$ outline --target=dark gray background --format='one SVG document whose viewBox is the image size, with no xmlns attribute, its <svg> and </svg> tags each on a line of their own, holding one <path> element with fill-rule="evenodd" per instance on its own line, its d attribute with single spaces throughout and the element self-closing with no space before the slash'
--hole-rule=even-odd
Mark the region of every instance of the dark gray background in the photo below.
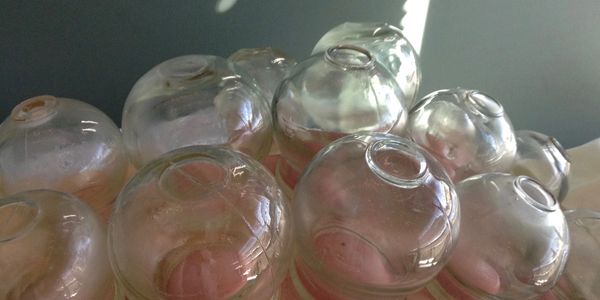
<svg viewBox="0 0 600 300">
<path fill-rule="evenodd" d="M 384 21 L 398 25 L 403 15 L 403 1 L 377 0 L 239 0 L 227 13 L 216 13 L 214 0 L 5 1 L 0 0 L 0 116 L 3 120 L 18 102 L 35 95 L 47 94 L 78 99 L 91 103 L 105 112 L 119 124 L 122 106 L 130 89 L 137 79 L 153 66 L 169 58 L 191 53 L 227 56 L 239 48 L 272 46 L 281 49 L 300 60 L 308 55 L 314 44 L 329 28 L 346 21 Z M 497 98 L 503 103 L 516 129 L 533 129 L 555 136 L 568 148 L 600 136 L 600 2 L 593 0 L 571 2 L 558 0 L 522 1 L 430 0 L 421 53 L 423 77 L 421 96 L 437 89 L 459 86 L 481 90 Z"/>
</svg>

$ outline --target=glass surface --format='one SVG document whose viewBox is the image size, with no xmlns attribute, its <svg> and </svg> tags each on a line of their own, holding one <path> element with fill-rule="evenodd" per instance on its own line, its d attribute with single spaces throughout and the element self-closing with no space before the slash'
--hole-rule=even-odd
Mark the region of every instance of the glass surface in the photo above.
<svg viewBox="0 0 600 300">
<path fill-rule="evenodd" d="M 106 232 L 103 223 L 90 207 L 71 195 L 49 190 L 36 190 L 18 193 L 0 200 L 0 299 L 78 300 L 103 299 L 111 299 L 113 291 L 113 277 L 108 260 L 106 249 Z"/>
<path fill-rule="evenodd" d="M 125 182 L 128 162 L 120 131 L 106 115 L 96 108 L 86 103 L 76 100 L 51 96 L 37 96 L 24 101 L 15 107 L 9 117 L 0 126 L 0 176 L 1 188 L 6 195 L 23 191 L 42 188 L 61 191 L 73 194 L 87 203 L 106 218 L 109 214 L 116 196 Z"/>
<path fill-rule="evenodd" d="M 214 56 L 202 55 L 188 55 L 170 59 L 152 68 L 135 83 L 124 105 L 122 122 L 124 141 L 133 164 L 139 168 L 161 154 L 182 147 L 194 145 L 223 145 L 245 153 L 259 160 L 265 157 L 270 150 L 272 138 L 272 125 L 269 107 L 264 97 L 257 89 L 232 71 L 226 59 Z"/>
<path fill-rule="evenodd" d="M 262 165 L 248 157 L 229 149 L 210 146 L 192 146 L 175 150 L 166 154 L 139 170 L 119 196 L 109 227 L 109 245 L 111 262 L 119 283 L 128 299 L 165 299 L 176 300 L 199 299 L 269 299 L 276 293 L 286 271 L 291 257 L 292 236 L 288 202 L 284 198 L 273 177 Z"/>
<path fill-rule="evenodd" d="M 394 77 L 404 95 L 403 100 L 403 104 L 408 110 L 416 101 L 417 94 L 421 80 L 421 74 L 419 64 L 418 54 L 402 33 L 400 29 L 392 25 L 385 23 L 360 23 L 346 22 L 331 29 L 322 36 L 315 46 L 312 52 L 314 54 L 325 51 L 329 48 L 338 45 L 353 45 L 366 49 L 373 55 L 374 59 L 387 69 Z"/>
<path fill-rule="evenodd" d="M 563 271 L 569 252 L 569 234 L 565 218 L 557 202 L 549 192 L 535 181 L 528 177 L 499 173 L 489 173 L 471 177 L 457 184 L 456 189 L 461 205 L 461 231 L 455 251 L 445 269 L 439 274 L 435 283 L 430 285 L 430 291 L 440 299 L 537 299 L 555 285 Z"/>
<path fill-rule="evenodd" d="M 243 48 L 230 55 L 228 59 L 232 64 L 234 71 L 247 79 L 257 85 L 265 97 L 270 108 L 273 97 L 277 88 L 283 79 L 288 76 L 291 70 L 296 64 L 295 60 L 281 50 L 272 48 Z"/>
<path fill-rule="evenodd" d="M 307 293 L 316 299 L 398 299 L 421 288 L 439 272 L 448 260 L 457 240 L 460 220 L 458 199 L 451 181 L 439 163 L 423 149 L 406 139 L 386 134 L 365 133 L 345 137 L 334 142 L 321 151 L 308 166 L 296 188 L 293 203 L 293 210 L 297 241 L 295 268 L 291 275 L 300 294 Z"/>
<path fill-rule="evenodd" d="M 313 56 L 297 65 L 287 79 L 283 81 L 274 98 L 272 109 L 276 139 L 280 147 L 282 158 L 278 167 L 278 175 L 283 183 L 293 187 L 302 171 L 317 152 L 327 144 L 346 135 L 363 131 L 401 134 L 406 120 L 406 111 L 402 104 L 403 95 L 392 76 L 374 58 L 367 50 L 353 46 L 336 46 Z"/>
<path fill-rule="evenodd" d="M 564 199 L 568 191 L 568 178 L 570 167 L 570 160 L 566 152 L 557 140 L 542 133 L 529 130 L 520 130 L 515 132 L 517 147 L 517 151 L 514 163 L 511 169 L 511 173 L 518 175 L 525 175 L 534 178 L 550 191 L 556 199 L 560 202 Z"/>
<path fill-rule="evenodd" d="M 600 252 L 600 212 L 586 209 L 566 210 L 565 215 L 568 224 L 571 241 L 571 248 L 569 258 L 564 273 L 561 277 L 555 288 L 542 299 L 546 300 L 553 300 L 557 299 L 564 300 L 595 300 L 600 299 L 600 260 L 598 256 Z"/>
<path fill-rule="evenodd" d="M 418 144 L 430 151 L 445 167 L 447 172 L 455 182 L 476 174 L 495 171 L 508 171 L 512 165 L 517 147 L 512 125 L 500 102 L 479 91 L 456 88 L 457 89 L 440 90 L 430 94 L 419 101 L 410 111 L 406 127 L 407 134 Z"/>
</svg>

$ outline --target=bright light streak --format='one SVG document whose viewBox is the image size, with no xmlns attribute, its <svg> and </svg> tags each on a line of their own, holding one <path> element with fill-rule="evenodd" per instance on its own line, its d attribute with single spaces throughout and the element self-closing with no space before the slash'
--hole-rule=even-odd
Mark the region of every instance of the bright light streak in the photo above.
<svg viewBox="0 0 600 300">
<path fill-rule="evenodd" d="M 400 22 L 403 34 L 407 38 L 414 48 L 416 52 L 420 54 L 428 12 L 430 0 L 407 0 L 403 8 L 406 13 Z"/>
</svg>

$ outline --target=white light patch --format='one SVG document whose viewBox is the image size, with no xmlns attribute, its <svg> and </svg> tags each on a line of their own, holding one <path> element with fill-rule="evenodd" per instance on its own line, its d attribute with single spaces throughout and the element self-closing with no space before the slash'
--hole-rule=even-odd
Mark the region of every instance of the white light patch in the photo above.
<svg viewBox="0 0 600 300">
<path fill-rule="evenodd" d="M 224 13 L 231 9 L 237 2 L 237 0 L 217 0 L 215 7 L 215 11 L 218 13 Z"/>
<path fill-rule="evenodd" d="M 430 0 L 407 0 L 403 8 L 406 13 L 400 22 L 402 32 L 412 45 L 417 53 L 420 53 L 428 12 Z"/>
</svg>

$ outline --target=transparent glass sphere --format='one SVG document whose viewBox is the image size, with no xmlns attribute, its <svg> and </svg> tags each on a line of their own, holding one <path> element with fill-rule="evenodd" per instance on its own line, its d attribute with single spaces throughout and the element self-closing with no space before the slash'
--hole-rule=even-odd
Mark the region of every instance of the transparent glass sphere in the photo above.
<svg viewBox="0 0 600 300">
<path fill-rule="evenodd" d="M 157 65 L 141 77 L 134 85 L 125 103 L 122 119 L 124 141 L 133 164 L 138 168 L 162 154 L 174 149 L 192 145 L 223 145 L 245 153 L 260 160 L 269 152 L 272 139 L 272 125 L 269 107 L 263 96 L 253 85 L 248 83 L 231 70 L 226 59 L 214 56 L 200 55 L 189 55 L 170 59 Z"/>
<path fill-rule="evenodd" d="M 569 234 L 565 218 L 554 197 L 542 186 L 531 178 L 524 176 L 515 176 L 503 173 L 488 173 L 471 177 L 455 185 L 461 205 L 461 230 L 457 245 L 449 263 L 437 278 L 438 286 L 444 290 L 444 296 L 438 299 L 536 299 L 553 287 L 564 269 L 569 251 Z"/>
<path fill-rule="evenodd" d="M 214 146 L 190 146 L 169 152 L 141 168 L 120 194 L 109 225 L 109 238 L 110 258 L 116 275 L 128 299 L 163 299 L 176 300 L 199 299 L 270 299 L 276 292 L 283 279 L 291 258 L 292 237 L 289 207 L 273 177 L 262 165 L 250 158 L 233 150 Z"/>
<path fill-rule="evenodd" d="M 268 47 L 269 48 L 247 48 L 241 49 L 232 54 L 228 59 L 232 64 L 234 71 L 247 79 L 257 85 L 265 97 L 269 106 L 270 106 L 276 90 L 282 80 L 287 76 L 296 64 L 296 61 L 281 50 Z"/>
<path fill-rule="evenodd" d="M 407 133 L 414 141 L 428 150 L 443 164 L 451 178 L 456 182 L 476 174 L 497 171 L 510 171 L 516 152 L 516 141 L 512 125 L 500 102 L 479 91 L 456 88 L 449 90 L 440 90 L 430 94 L 425 97 L 410 110 L 406 128 Z"/>
<path fill-rule="evenodd" d="M 577 209 L 565 211 L 565 215 L 568 225 L 571 243 L 571 247 L 569 257 L 564 272 L 556 286 L 552 289 L 551 293 L 544 298 L 544 300 L 558 299 L 563 300 L 571 300 L 580 299 L 595 300 L 600 299 L 600 260 L 598 256 L 600 252 L 600 212 L 586 209 Z"/>
<path fill-rule="evenodd" d="M 18 193 L 0 200 L 0 299 L 80 300 L 99 299 L 111 299 L 113 291 L 113 278 L 106 251 L 106 232 L 103 223 L 95 212 L 77 198 L 65 193 L 47 190 L 35 190 Z"/>
<path fill-rule="evenodd" d="M 20 103 L 13 109 L 11 114 L 0 126 L 0 185 L 4 193 L 9 194 L 36 189 L 50 189 L 71 193 L 89 204 L 102 215 L 107 216 L 118 193 L 124 184 L 129 163 L 119 130 L 112 120 L 98 109 L 82 101 L 45 95 L 31 98 Z"/>
<path fill-rule="evenodd" d="M 421 80 L 421 74 L 418 55 L 410 43 L 404 36 L 399 28 L 385 23 L 358 23 L 346 22 L 335 27 L 330 30 L 318 41 L 313 50 L 313 54 L 326 51 L 330 47 L 343 44 L 359 46 L 371 52 L 375 59 L 392 73 L 404 95 L 403 99 L 405 107 L 408 109 L 416 102 L 416 97 Z"/>
<path fill-rule="evenodd" d="M 287 79 L 283 81 L 274 98 L 272 108 L 276 140 L 279 144 L 283 160 L 278 168 L 279 176 L 284 182 L 293 187 L 303 169 L 319 150 L 329 143 L 343 136 L 362 131 L 390 133 L 400 134 L 405 124 L 407 113 L 402 104 L 402 93 L 390 73 L 381 66 L 367 50 L 352 46 L 336 46 L 313 56 L 298 65 Z"/>
<path fill-rule="evenodd" d="M 541 133 L 529 130 L 520 130 L 515 132 L 517 147 L 516 156 L 511 171 L 514 175 L 524 175 L 532 177 L 548 189 L 559 202 L 563 200 L 566 196 L 568 191 L 568 178 L 570 167 L 570 160 L 568 155 L 558 141 L 554 138 Z"/>
<path fill-rule="evenodd" d="M 440 164 L 421 147 L 406 139 L 387 134 L 368 133 L 348 136 L 329 144 L 308 166 L 296 188 L 293 209 L 297 241 L 295 264 L 298 284 L 316 299 L 397 299 L 422 287 L 440 271 L 448 260 L 455 245 L 459 230 L 459 202 L 452 183 Z"/>
</svg>

